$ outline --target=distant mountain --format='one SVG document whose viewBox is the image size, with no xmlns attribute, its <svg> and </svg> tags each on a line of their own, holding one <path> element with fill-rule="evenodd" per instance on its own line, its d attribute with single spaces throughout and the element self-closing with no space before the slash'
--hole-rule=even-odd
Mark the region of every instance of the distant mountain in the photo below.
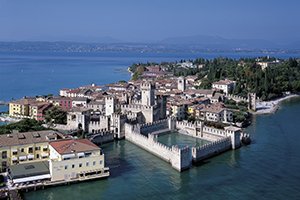
<svg viewBox="0 0 300 200">
<path fill-rule="evenodd" d="M 28 38 L 21 41 L 22 42 L 24 41 L 27 42 L 38 42 L 42 41 L 51 42 L 63 42 L 82 43 L 96 43 L 107 44 L 124 43 L 124 41 L 112 37 L 106 36 L 89 36 L 69 35 L 61 35 L 59 36 L 37 36 L 33 38 Z M 20 41 L 10 41 L 13 42 L 20 42 Z"/>
<path fill-rule="evenodd" d="M 197 36 L 175 37 L 169 38 L 162 40 L 158 42 L 159 44 L 172 45 L 178 45 L 182 46 L 183 45 L 191 47 L 196 47 L 206 49 L 239 49 L 237 48 L 246 49 L 267 49 L 294 48 L 298 48 L 299 50 L 299 46 L 292 43 L 288 44 L 284 44 L 267 40 L 257 39 L 228 39 L 217 36 L 195 35 Z"/>
<path fill-rule="evenodd" d="M 72 36 L 64 37 L 60 37 L 61 39 L 55 41 L 62 41 L 73 42 L 73 41 L 85 43 L 99 43 L 106 44 L 119 43 L 123 43 L 124 41 L 111 37 L 107 36 L 102 37 L 98 36 L 78 36 L 74 35 Z M 51 40 L 54 41 L 56 40 Z"/>
</svg>

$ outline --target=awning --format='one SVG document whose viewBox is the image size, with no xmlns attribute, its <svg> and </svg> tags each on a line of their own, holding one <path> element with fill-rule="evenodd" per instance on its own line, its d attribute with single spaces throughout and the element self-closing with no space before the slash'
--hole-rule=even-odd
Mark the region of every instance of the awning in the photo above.
<svg viewBox="0 0 300 200">
<path fill-rule="evenodd" d="M 45 152 L 41 153 L 41 156 L 44 157 L 48 157 L 49 155 L 49 153 L 46 153 Z"/>
<path fill-rule="evenodd" d="M 85 155 L 85 153 L 81 152 L 76 154 L 79 156 L 77 157 L 84 157 Z"/>
<path fill-rule="evenodd" d="M 12 149 L 12 152 L 18 152 L 18 150 L 16 149 Z"/>
<path fill-rule="evenodd" d="M 30 154 L 26 157 L 29 159 L 33 159 L 34 157 L 34 155 Z"/>
<path fill-rule="evenodd" d="M 50 174 L 47 174 L 43 175 L 29 177 L 16 179 L 13 179 L 13 182 L 16 183 L 20 183 L 34 181 L 40 180 L 47 179 L 51 178 L 51 175 Z"/>
<path fill-rule="evenodd" d="M 73 158 L 77 155 L 73 154 L 64 154 L 66 155 L 62 155 L 62 159 L 71 158 Z"/>
<path fill-rule="evenodd" d="M 18 160 L 18 158 L 16 157 L 12 157 L 13 162 L 14 161 Z"/>
<path fill-rule="evenodd" d="M 44 146 L 41 148 L 46 149 L 49 147 L 44 145 Z"/>
<path fill-rule="evenodd" d="M 19 160 L 26 160 L 28 158 L 25 156 L 21 156 L 20 155 Z"/>
</svg>

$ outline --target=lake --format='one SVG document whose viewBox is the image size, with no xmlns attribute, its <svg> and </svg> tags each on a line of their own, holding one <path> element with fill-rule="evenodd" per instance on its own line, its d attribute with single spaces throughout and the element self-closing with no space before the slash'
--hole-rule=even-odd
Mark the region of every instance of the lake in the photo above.
<svg viewBox="0 0 300 200">
<path fill-rule="evenodd" d="M 300 199 L 300 147 L 299 143 L 300 139 L 300 99 L 287 100 L 278 112 L 270 115 L 256 116 L 252 124 L 246 131 L 251 134 L 254 141 L 251 145 L 234 151 L 229 151 L 221 155 L 208 160 L 200 166 L 195 167 L 182 173 L 178 173 L 167 163 L 125 140 L 107 144 L 102 146 L 106 156 L 106 164 L 111 170 L 111 175 L 108 179 L 50 188 L 33 192 L 25 193 L 25 199 L 63 199 L 67 200 L 84 199 L 204 199 Z M 130 78 L 126 70 L 129 65 L 138 62 L 150 62 L 173 61 L 183 59 L 192 59 L 198 57 L 212 58 L 221 56 L 234 58 L 264 56 L 264 54 L 236 53 L 173 54 L 169 53 L 120 53 L 116 52 L 92 53 L 0 53 L 0 100 L 7 100 L 28 96 L 53 93 L 57 95 L 60 88 L 68 88 L 95 83 L 100 85 L 121 80 L 126 80 Z M 279 54 L 274 55 L 282 58 L 300 56 L 294 55 Z"/>
</svg>

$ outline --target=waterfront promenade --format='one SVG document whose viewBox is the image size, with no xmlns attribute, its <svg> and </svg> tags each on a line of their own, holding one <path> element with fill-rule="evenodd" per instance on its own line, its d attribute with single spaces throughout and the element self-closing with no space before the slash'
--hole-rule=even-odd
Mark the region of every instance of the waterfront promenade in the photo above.
<svg viewBox="0 0 300 200">
<path fill-rule="evenodd" d="M 257 102 L 256 105 L 257 110 L 256 111 L 254 114 L 269 114 L 274 113 L 279 109 L 280 103 L 286 100 L 291 99 L 296 97 L 300 97 L 300 95 L 298 94 L 292 94 L 281 98 L 269 101 L 267 101 Z"/>
</svg>

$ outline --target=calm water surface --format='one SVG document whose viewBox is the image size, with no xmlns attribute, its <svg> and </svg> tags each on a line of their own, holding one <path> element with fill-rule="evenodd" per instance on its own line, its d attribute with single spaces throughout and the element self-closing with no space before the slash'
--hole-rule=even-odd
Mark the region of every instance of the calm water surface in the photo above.
<svg viewBox="0 0 300 200">
<path fill-rule="evenodd" d="M 157 140 L 161 143 L 162 143 L 170 147 L 173 145 L 177 145 L 181 148 L 188 146 L 191 147 L 198 147 L 203 145 L 209 143 L 208 141 L 197 138 L 194 138 L 186 135 L 180 134 L 177 132 L 171 132 L 167 134 L 160 135 Z"/>
</svg>

